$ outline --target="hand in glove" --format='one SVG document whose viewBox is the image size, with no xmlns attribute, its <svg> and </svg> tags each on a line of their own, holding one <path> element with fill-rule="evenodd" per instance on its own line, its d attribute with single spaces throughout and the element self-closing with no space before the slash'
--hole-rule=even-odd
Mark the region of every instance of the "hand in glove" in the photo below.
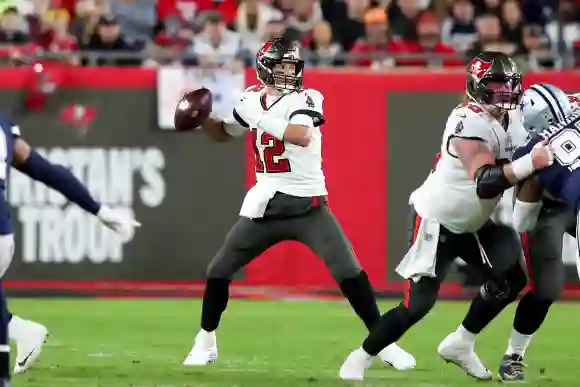
<svg viewBox="0 0 580 387">
<path fill-rule="evenodd" d="M 141 224 L 131 217 L 126 216 L 123 212 L 112 209 L 108 206 L 102 205 L 97 215 L 97 216 L 101 223 L 121 236 L 124 240 L 128 240 L 133 236 L 135 227 L 141 227 Z"/>
</svg>

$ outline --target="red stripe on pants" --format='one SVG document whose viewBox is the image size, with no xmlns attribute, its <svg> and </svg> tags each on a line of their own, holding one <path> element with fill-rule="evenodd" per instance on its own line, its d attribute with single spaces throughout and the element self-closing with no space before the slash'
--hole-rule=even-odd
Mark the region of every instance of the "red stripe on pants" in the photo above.
<svg viewBox="0 0 580 387">
<path fill-rule="evenodd" d="M 422 219 L 419 215 L 416 215 L 414 224 L 412 241 L 413 243 L 416 241 L 421 223 Z M 409 299 L 410 301 L 410 296 L 412 280 L 410 279 L 409 278 L 407 285 L 406 291 L 404 296 L 403 305 L 408 308 Z"/>
<path fill-rule="evenodd" d="M 534 278 L 535 278 L 532 264 L 531 259 L 531 253 L 530 249 L 529 236 L 527 232 L 521 234 L 522 245 L 526 266 L 528 271 L 530 291 L 534 292 Z"/>
</svg>

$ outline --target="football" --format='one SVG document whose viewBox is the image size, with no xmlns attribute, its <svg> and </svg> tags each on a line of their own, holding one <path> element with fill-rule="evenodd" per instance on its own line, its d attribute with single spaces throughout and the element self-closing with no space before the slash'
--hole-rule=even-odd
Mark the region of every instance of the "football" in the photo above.
<svg viewBox="0 0 580 387">
<path fill-rule="evenodd" d="M 211 91 L 206 88 L 202 88 L 192 91 L 186 92 L 180 100 L 177 105 L 174 117 L 174 125 L 176 130 L 181 131 L 193 130 L 199 127 L 209 116 L 212 110 L 213 97 Z"/>
</svg>

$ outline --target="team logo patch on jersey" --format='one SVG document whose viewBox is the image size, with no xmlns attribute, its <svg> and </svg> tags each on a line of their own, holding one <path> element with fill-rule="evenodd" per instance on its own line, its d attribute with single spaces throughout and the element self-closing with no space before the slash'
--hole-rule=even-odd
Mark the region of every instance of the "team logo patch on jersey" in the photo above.
<svg viewBox="0 0 580 387">
<path fill-rule="evenodd" d="M 475 59 L 470 63 L 468 71 L 470 75 L 479 80 L 485 76 L 485 75 L 489 70 L 492 66 L 493 62 L 487 62 L 480 59 Z"/>
<path fill-rule="evenodd" d="M 460 134 L 464 129 L 463 121 L 459 121 L 454 131 L 454 134 Z"/>
<path fill-rule="evenodd" d="M 313 99 L 308 95 L 307 94 L 306 103 L 309 108 L 314 108 L 315 106 Z"/>
</svg>

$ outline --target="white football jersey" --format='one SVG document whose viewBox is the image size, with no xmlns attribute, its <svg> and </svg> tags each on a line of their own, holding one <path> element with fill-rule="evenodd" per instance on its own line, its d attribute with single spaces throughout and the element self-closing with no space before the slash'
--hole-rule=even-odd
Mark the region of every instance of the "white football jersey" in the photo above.
<svg viewBox="0 0 580 387">
<path fill-rule="evenodd" d="M 249 87 L 245 92 L 245 98 L 256 105 L 256 109 L 260 109 L 288 121 L 289 123 L 309 126 L 312 131 L 312 142 L 306 147 L 297 146 L 277 139 L 268 133 L 258 129 L 251 129 L 252 140 L 254 147 L 257 184 L 264 182 L 276 187 L 277 191 L 294 196 L 303 197 L 323 196 L 327 194 L 324 175 L 322 169 L 322 135 L 320 126 L 324 123 L 323 112 L 323 95 L 315 89 L 305 89 L 285 94 L 281 96 L 271 96 L 266 93 L 266 89 L 260 86 Z"/>
<path fill-rule="evenodd" d="M 509 124 L 507 130 L 481 106 L 475 103 L 461 105 L 454 109 L 448 118 L 443 136 L 441 148 L 441 157 L 435 169 L 418 189 L 412 193 L 410 201 L 419 215 L 423 217 L 436 220 L 451 231 L 455 233 L 475 232 L 483 226 L 489 219 L 501 198 L 501 195 L 493 199 L 482 200 L 477 196 L 475 183 L 455 154 L 450 142 L 453 137 L 459 137 L 477 139 L 486 142 L 493 151 L 498 164 L 506 163 L 511 161 L 514 150 L 525 143 L 528 135 L 522 124 L 519 109 L 509 111 Z"/>
</svg>

